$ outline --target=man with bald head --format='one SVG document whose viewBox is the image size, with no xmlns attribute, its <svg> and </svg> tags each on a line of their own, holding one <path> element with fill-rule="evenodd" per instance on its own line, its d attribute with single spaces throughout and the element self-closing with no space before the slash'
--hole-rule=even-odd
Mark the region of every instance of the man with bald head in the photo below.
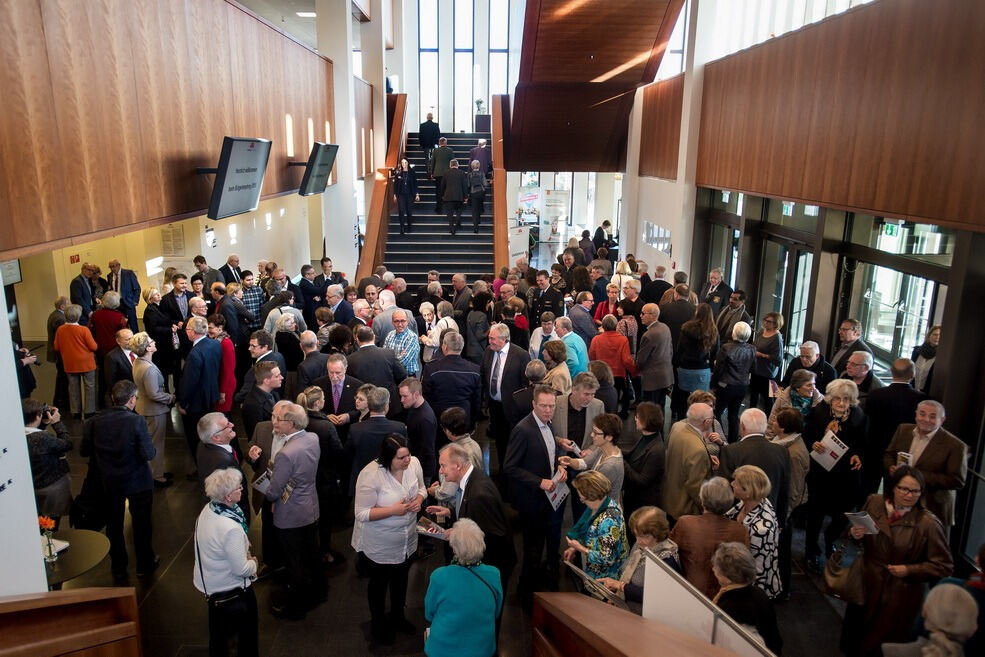
<svg viewBox="0 0 985 657">
<path fill-rule="evenodd" d="M 767 417 L 763 411 L 757 408 L 749 408 L 740 415 L 739 428 L 739 441 L 723 447 L 719 455 L 720 463 L 717 474 L 731 480 L 735 470 L 742 465 L 753 465 L 762 469 L 770 480 L 771 490 L 768 497 L 774 508 L 778 519 L 782 524 L 787 515 L 788 495 L 790 479 L 790 457 L 787 449 L 766 439 Z"/>
<path fill-rule="evenodd" d="M 138 330 L 136 309 L 141 297 L 141 288 L 134 271 L 122 268 L 119 260 L 113 259 L 108 263 L 110 271 L 107 277 L 108 289 L 120 293 L 120 305 L 118 310 L 127 317 L 130 330 L 135 332 Z"/>
<path fill-rule="evenodd" d="M 710 405 L 703 403 L 694 403 L 687 411 L 686 419 L 674 423 L 671 429 L 666 451 L 664 476 L 661 488 L 662 508 L 671 518 L 676 519 L 686 515 L 703 513 L 699 495 L 701 484 L 712 475 L 712 462 L 703 440 L 705 434 L 713 429 L 714 411 Z"/>
<path fill-rule="evenodd" d="M 117 346 L 106 354 L 103 361 L 103 373 L 106 389 L 110 391 L 115 383 L 124 380 L 133 381 L 133 363 L 137 358 L 130 349 L 129 342 L 134 333 L 129 329 L 119 329 L 115 336 Z"/>
<path fill-rule="evenodd" d="M 376 344 L 382 347 L 387 335 L 396 328 L 391 318 L 395 311 L 401 310 L 410 321 L 409 328 L 413 334 L 417 335 L 417 322 L 413 320 L 413 315 L 406 307 L 398 306 L 396 302 L 396 296 L 394 291 L 384 289 L 379 292 L 379 300 L 380 312 L 376 314 L 372 321 L 372 328 L 376 336 Z"/>
<path fill-rule="evenodd" d="M 410 329 L 410 312 L 397 308 L 392 312 L 391 317 L 393 328 L 386 336 L 382 346 L 386 349 L 392 349 L 398 360 L 403 366 L 409 376 L 417 377 L 420 371 L 420 343 L 415 332 Z"/>
</svg>

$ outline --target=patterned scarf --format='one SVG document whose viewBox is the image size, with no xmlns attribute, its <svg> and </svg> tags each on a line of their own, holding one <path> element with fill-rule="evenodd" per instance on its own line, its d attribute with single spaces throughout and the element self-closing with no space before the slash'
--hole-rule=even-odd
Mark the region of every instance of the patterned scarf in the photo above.
<svg viewBox="0 0 985 657">
<path fill-rule="evenodd" d="M 810 413 L 812 406 L 812 400 L 813 399 L 801 396 L 791 389 L 789 395 L 789 399 L 792 407 L 798 411 L 804 418 Z"/>
<path fill-rule="evenodd" d="M 228 506 L 212 501 L 209 505 L 210 509 L 217 515 L 226 517 L 239 523 L 244 532 L 248 534 L 248 527 L 244 513 L 238 505 Z"/>
<path fill-rule="evenodd" d="M 607 496 L 602 502 L 596 512 L 592 513 L 591 509 L 587 507 L 579 519 L 567 534 L 567 536 L 576 540 L 583 544 L 585 543 L 585 537 L 587 537 L 589 528 L 596 518 L 608 507 L 612 500 Z"/>
</svg>

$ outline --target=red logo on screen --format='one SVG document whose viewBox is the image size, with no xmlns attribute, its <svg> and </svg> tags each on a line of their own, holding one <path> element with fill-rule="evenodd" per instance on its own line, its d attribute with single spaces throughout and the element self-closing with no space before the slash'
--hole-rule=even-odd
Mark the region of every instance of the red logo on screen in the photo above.
<svg viewBox="0 0 985 657">
<path fill-rule="evenodd" d="M 80 256 L 76 254 L 77 255 L 70 255 L 70 264 L 76 264 L 80 262 Z"/>
</svg>

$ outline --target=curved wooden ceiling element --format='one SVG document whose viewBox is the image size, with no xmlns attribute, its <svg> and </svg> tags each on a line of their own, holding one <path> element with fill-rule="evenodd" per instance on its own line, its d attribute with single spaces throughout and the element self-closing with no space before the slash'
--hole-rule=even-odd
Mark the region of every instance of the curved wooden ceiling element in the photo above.
<svg viewBox="0 0 985 657">
<path fill-rule="evenodd" d="M 519 76 L 513 107 L 508 169 L 515 170 L 624 171 L 629 119 L 636 88 L 653 80 L 684 0 L 527 0 Z"/>
</svg>

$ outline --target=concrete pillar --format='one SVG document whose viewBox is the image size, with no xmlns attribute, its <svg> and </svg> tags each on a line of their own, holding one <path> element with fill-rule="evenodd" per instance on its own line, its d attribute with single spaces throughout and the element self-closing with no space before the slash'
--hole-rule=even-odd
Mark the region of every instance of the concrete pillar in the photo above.
<svg viewBox="0 0 985 657">
<path fill-rule="evenodd" d="M 371 144 L 373 170 L 384 167 L 387 147 L 386 120 L 385 65 L 385 42 L 383 29 L 384 21 L 384 11 L 389 12 L 389 3 L 382 0 L 370 0 L 371 21 L 360 24 L 360 47 L 362 55 L 362 78 L 373 87 L 373 126 Z M 375 176 L 366 176 L 364 180 L 365 190 L 365 207 L 369 210 Z"/>
<path fill-rule="evenodd" d="M 332 60 L 335 122 L 331 127 L 331 140 L 339 145 L 335 170 L 336 184 L 329 186 L 321 197 L 322 235 L 311 235 L 312 239 L 320 241 L 324 238 L 327 245 L 327 255 L 332 258 L 335 270 L 346 273 L 350 280 L 355 274 L 357 262 L 355 184 L 356 180 L 355 143 L 353 132 L 354 105 L 351 54 L 353 41 L 350 2 L 346 0 L 316 0 L 316 26 L 319 52 Z"/>
</svg>

